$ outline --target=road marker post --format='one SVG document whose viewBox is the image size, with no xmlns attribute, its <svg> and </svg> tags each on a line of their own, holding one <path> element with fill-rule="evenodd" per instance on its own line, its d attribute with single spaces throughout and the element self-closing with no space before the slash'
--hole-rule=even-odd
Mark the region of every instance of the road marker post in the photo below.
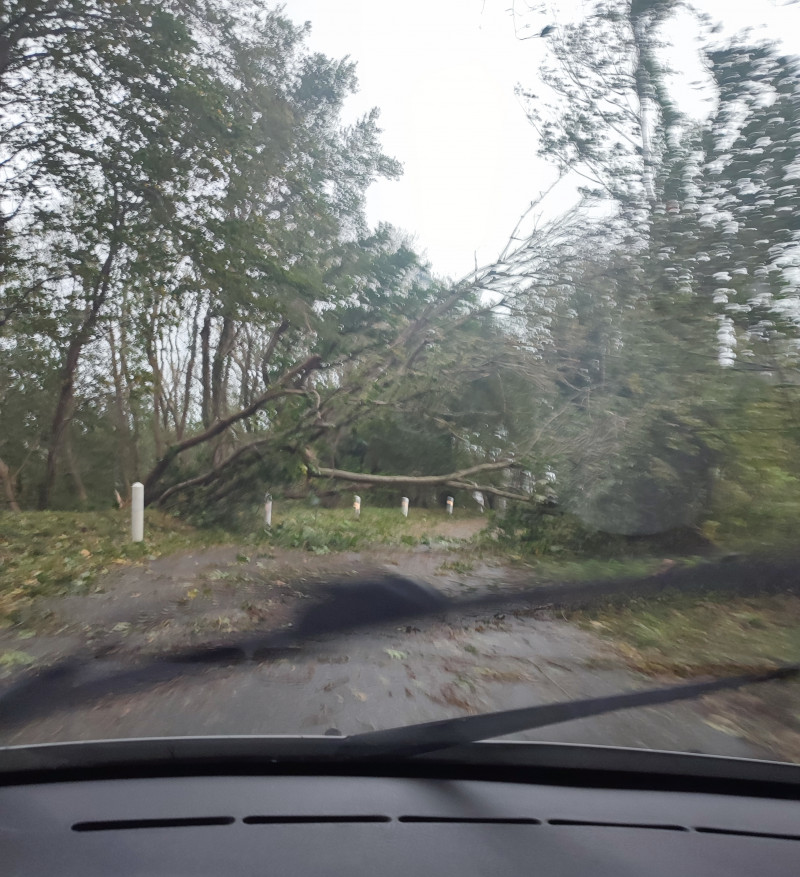
<svg viewBox="0 0 800 877">
<path fill-rule="evenodd" d="M 264 509 L 265 521 L 265 525 L 267 528 L 271 528 L 272 514 L 272 510 L 273 502 L 271 493 L 267 492 L 265 495 L 265 502 Z"/>
<path fill-rule="evenodd" d="M 359 519 L 361 508 L 361 497 L 355 494 L 353 504 L 354 514 L 355 518 Z"/>
<path fill-rule="evenodd" d="M 448 515 L 452 515 L 454 506 L 454 499 L 452 496 L 448 496 L 446 501 L 447 507 L 447 511 Z"/>
<path fill-rule="evenodd" d="M 406 496 L 401 499 L 401 512 L 405 518 L 408 516 L 409 506 L 409 500 Z"/>
<path fill-rule="evenodd" d="M 136 482 L 132 485 L 131 492 L 131 536 L 133 542 L 143 542 L 144 520 L 144 485 L 140 482 Z"/>
</svg>

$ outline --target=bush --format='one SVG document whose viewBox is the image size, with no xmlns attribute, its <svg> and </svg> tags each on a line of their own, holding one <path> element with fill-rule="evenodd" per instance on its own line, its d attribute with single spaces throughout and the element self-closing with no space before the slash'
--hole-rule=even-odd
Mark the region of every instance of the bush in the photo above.
<svg viewBox="0 0 800 877">
<path fill-rule="evenodd" d="M 539 557 L 557 557 L 561 555 L 586 556 L 604 558 L 670 553 L 693 555 L 704 552 L 712 547 L 710 541 L 693 528 L 683 527 L 648 536 L 629 536 L 607 533 L 588 527 L 575 515 L 534 506 L 520 506 L 509 509 L 505 515 L 493 521 L 500 545 Z"/>
</svg>

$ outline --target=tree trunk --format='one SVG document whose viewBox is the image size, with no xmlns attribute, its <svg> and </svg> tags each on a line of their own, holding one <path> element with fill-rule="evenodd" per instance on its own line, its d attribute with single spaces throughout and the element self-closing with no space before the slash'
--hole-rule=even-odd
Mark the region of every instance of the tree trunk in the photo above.
<svg viewBox="0 0 800 877">
<path fill-rule="evenodd" d="M 214 421 L 221 419 L 227 413 L 226 382 L 226 368 L 235 335 L 235 324 L 229 317 L 224 316 L 219 339 L 215 353 L 211 370 L 211 391 L 212 417 Z"/>
<path fill-rule="evenodd" d="M 189 356 L 186 369 L 182 408 L 180 417 L 180 421 L 176 429 L 176 435 L 178 442 L 183 439 L 185 432 L 189 409 L 191 404 L 192 391 L 192 383 L 194 374 L 197 346 L 199 313 L 202 301 L 198 298 L 197 308 L 195 312 L 193 320 Z"/>
<path fill-rule="evenodd" d="M 88 502 L 88 497 L 73 451 L 72 442 L 68 433 L 65 439 L 65 450 L 70 474 L 72 478 L 78 498 L 81 504 L 84 505 Z"/>
<path fill-rule="evenodd" d="M 655 164 L 652 143 L 652 117 L 654 106 L 652 93 L 653 87 L 647 67 L 647 24 L 642 17 L 632 16 L 632 28 L 635 50 L 635 63 L 634 78 L 637 97 L 639 104 L 639 116 L 643 169 L 643 185 L 646 198 L 651 207 L 655 206 L 656 198 L 655 191 L 654 168 Z"/>
<path fill-rule="evenodd" d="M 201 342 L 202 397 L 201 408 L 201 418 L 203 426 L 207 429 L 212 423 L 211 403 L 211 380 L 210 347 L 211 315 L 210 309 L 206 314 L 200 334 Z"/>
<path fill-rule="evenodd" d="M 48 452 L 44 477 L 40 487 L 38 508 L 43 511 L 49 507 L 53 487 L 55 482 L 57 462 L 60 454 L 72 410 L 75 374 L 82 350 L 86 342 L 82 332 L 70 341 L 64 363 L 62 367 L 58 398 L 51 424 L 48 446 Z"/>
<path fill-rule="evenodd" d="M 159 497 L 156 487 L 159 480 L 179 454 L 191 448 L 210 441 L 225 432 L 230 426 L 253 415 L 270 401 L 293 394 L 305 394 L 304 390 L 290 385 L 301 383 L 312 372 L 320 368 L 323 363 L 318 355 L 312 355 L 283 374 L 273 387 L 253 401 L 245 408 L 235 412 L 216 422 L 201 433 L 190 437 L 171 445 L 153 467 L 145 480 L 145 503 L 150 504 Z"/>
<path fill-rule="evenodd" d="M 111 366 L 115 392 L 115 408 L 118 436 L 118 455 L 123 487 L 126 494 L 130 492 L 130 485 L 132 480 L 130 470 L 130 423 L 126 403 L 121 362 L 118 361 L 118 351 L 114 331 L 111 327 L 108 334 L 111 357 Z"/>
<path fill-rule="evenodd" d="M 38 507 L 42 510 L 49 508 L 52 491 L 55 481 L 57 461 L 61 451 L 72 410 L 75 376 L 83 349 L 90 340 L 97 324 L 101 310 L 106 300 L 110 285 L 112 268 L 121 244 L 116 234 L 110 243 L 108 253 L 103 263 L 99 277 L 92 290 L 90 304 L 82 322 L 70 340 L 60 374 L 58 398 L 50 429 L 45 474 L 40 486 Z M 115 232 L 121 226 L 124 214 L 119 212 L 115 220 Z"/>
<path fill-rule="evenodd" d="M 448 474 L 427 476 L 410 476 L 374 475 L 317 466 L 311 453 L 306 451 L 305 456 L 308 463 L 308 475 L 312 478 L 329 478 L 346 481 L 356 484 L 379 486 L 407 487 L 412 486 L 439 486 L 457 490 L 479 491 L 485 494 L 528 503 L 533 499 L 529 494 L 513 492 L 487 484 L 480 484 L 471 480 L 471 476 L 483 472 L 508 470 L 515 467 L 514 461 L 508 460 L 480 464 Z"/>
<path fill-rule="evenodd" d="M 125 486 L 128 493 L 130 492 L 130 485 L 133 481 L 138 479 L 140 469 L 139 460 L 139 420 L 132 408 L 130 402 L 130 390 L 127 391 L 126 400 L 126 410 L 129 416 L 128 424 L 129 444 L 129 453 L 128 482 Z M 120 342 L 118 352 L 121 375 L 124 376 L 126 386 L 130 388 L 132 384 L 131 375 L 127 357 L 128 343 L 124 320 L 119 325 L 120 335 Z"/>
<path fill-rule="evenodd" d="M 8 467 L 2 459 L 0 459 L 0 480 L 3 484 L 4 491 L 9 508 L 14 512 L 20 512 L 21 510 L 16 498 L 14 490 L 13 479 Z"/>
</svg>

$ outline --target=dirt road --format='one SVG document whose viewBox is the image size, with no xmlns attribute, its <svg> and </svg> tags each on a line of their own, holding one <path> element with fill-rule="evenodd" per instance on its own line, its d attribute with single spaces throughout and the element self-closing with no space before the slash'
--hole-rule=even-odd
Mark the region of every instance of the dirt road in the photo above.
<svg viewBox="0 0 800 877">
<path fill-rule="evenodd" d="M 388 627 L 307 644 L 295 654 L 275 661 L 207 671 L 201 676 L 181 679 L 135 695 L 125 695 L 0 732 L 1 744 L 158 735 L 323 733 L 331 728 L 350 733 L 447 717 L 610 693 L 652 685 L 654 681 L 632 673 L 610 646 L 559 618 L 475 614 L 454 619 Z M 39 633 L 20 642 L 18 632 L 6 631 L 0 637 L 0 649 L 21 649 L 46 663 L 82 648 L 157 651 L 206 642 L 223 633 L 272 629 L 287 625 L 321 583 L 332 578 L 376 579 L 397 572 L 425 582 L 453 597 L 482 590 L 512 588 L 528 580 L 520 572 L 468 558 L 451 542 L 411 548 L 386 548 L 368 553 L 319 556 L 293 551 L 246 554 L 235 548 L 216 548 L 158 559 L 108 575 L 96 593 L 38 603 L 28 625 Z M 657 709 L 643 709 L 556 726 L 529 736 L 535 739 L 696 751 L 762 758 L 770 754 L 744 742 L 694 705 L 681 704 Z"/>
</svg>

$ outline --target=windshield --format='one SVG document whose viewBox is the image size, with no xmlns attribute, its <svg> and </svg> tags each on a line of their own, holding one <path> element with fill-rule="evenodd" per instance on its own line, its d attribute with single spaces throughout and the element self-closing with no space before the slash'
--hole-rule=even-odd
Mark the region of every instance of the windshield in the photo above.
<svg viewBox="0 0 800 877">
<path fill-rule="evenodd" d="M 788 2 L 413 0 L 390 6 L 352 1 L 6 0 L 0 15 L 0 689 L 48 678 L 50 708 L 0 717 L 0 745 L 139 736 L 361 733 L 442 719 L 775 670 L 800 660 L 800 606 L 795 545 L 800 519 L 800 64 L 800 3 Z M 517 737 L 800 761 L 800 683 L 785 679 L 683 702 L 562 722 Z M 244 643 L 245 662 L 195 660 L 204 648 Z M 135 684 L 125 673 L 144 664 L 163 668 Z M 93 681 L 82 689 L 64 668 L 79 666 Z M 162 670 L 178 654 L 180 672 Z"/>
</svg>

